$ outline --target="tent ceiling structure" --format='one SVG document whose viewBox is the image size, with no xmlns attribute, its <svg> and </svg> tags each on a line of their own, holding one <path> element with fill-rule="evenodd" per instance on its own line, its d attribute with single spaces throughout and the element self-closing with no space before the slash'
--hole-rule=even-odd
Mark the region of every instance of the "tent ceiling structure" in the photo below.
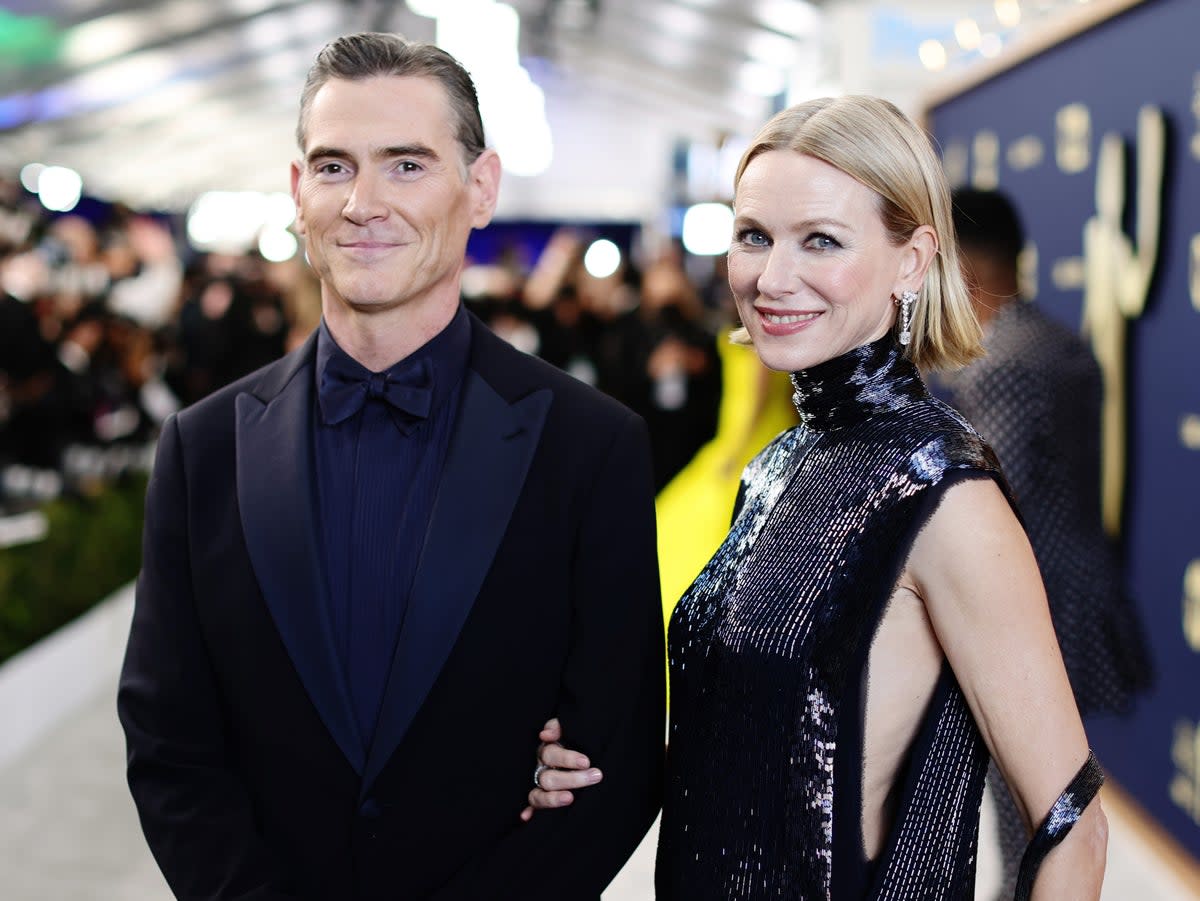
<svg viewBox="0 0 1200 901">
<path fill-rule="evenodd" d="M 333 36 L 355 30 L 396 30 L 418 39 L 435 40 L 435 21 L 409 7 L 441 9 L 493 0 L 427 0 L 423 3 L 334 0 L 8 0 L 0 11 L 0 172 L 34 161 L 67 166 L 83 174 L 87 192 L 137 205 L 180 210 L 204 190 L 286 190 L 287 164 L 296 154 L 293 136 L 300 84 L 316 51 Z M 880 46 L 879 21 L 911 43 L 924 31 L 945 31 L 960 15 L 992 16 L 993 0 L 819 0 L 510 0 L 520 17 L 520 57 L 545 91 L 548 109 L 570 109 L 574 128 L 594 109 L 597 132 L 650 121 L 685 136 L 751 131 L 772 109 L 760 80 L 803 69 L 813 81 L 836 81 L 846 67 L 847 28 L 830 29 L 829 20 L 848 10 L 869 8 L 874 34 L 859 38 L 864 54 Z M 1030 17 L 1080 0 L 1022 0 Z M 905 47 L 903 63 L 915 75 L 923 74 L 915 53 Z M 586 146 L 588 140 L 561 141 L 556 153 Z"/>
</svg>

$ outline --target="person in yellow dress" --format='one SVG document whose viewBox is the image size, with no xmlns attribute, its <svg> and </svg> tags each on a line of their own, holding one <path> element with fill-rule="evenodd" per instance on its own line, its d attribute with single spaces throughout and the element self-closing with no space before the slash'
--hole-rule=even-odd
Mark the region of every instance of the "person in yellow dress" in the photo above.
<svg viewBox="0 0 1200 901">
<path fill-rule="evenodd" d="M 658 547 L 664 622 L 669 620 L 676 603 L 727 535 L 742 471 L 750 459 L 781 431 L 796 424 L 798 418 L 791 399 L 793 390 L 786 373 L 768 370 L 750 347 L 730 343 L 726 330 L 718 339 L 723 381 L 716 434 L 660 492 L 656 499 Z"/>
</svg>

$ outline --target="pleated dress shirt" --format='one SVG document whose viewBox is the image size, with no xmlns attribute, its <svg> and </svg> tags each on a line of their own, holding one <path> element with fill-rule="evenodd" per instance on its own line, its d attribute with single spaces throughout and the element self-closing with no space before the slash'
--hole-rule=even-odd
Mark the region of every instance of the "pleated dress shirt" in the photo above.
<svg viewBox="0 0 1200 901">
<path fill-rule="evenodd" d="M 380 374 L 369 371 L 338 346 L 322 319 L 316 350 L 315 449 L 320 526 L 333 634 L 364 746 L 370 746 L 397 639 L 402 629 L 412 583 L 453 426 L 470 344 L 470 323 L 462 306 L 447 327 L 419 349 Z"/>
</svg>

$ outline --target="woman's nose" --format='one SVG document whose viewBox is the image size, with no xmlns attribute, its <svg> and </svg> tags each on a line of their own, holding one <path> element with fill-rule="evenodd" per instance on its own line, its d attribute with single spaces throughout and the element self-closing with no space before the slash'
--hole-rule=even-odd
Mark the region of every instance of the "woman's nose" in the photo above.
<svg viewBox="0 0 1200 901">
<path fill-rule="evenodd" d="M 759 275 L 757 282 L 758 291 L 761 296 L 771 298 L 779 298 L 793 293 L 798 279 L 795 263 L 791 256 L 778 247 L 773 247 L 767 252 L 762 271 Z"/>
</svg>

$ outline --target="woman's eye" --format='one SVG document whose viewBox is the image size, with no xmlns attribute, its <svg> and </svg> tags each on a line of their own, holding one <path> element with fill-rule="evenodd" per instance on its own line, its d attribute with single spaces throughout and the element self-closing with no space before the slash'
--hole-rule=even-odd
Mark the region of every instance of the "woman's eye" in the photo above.
<svg viewBox="0 0 1200 901">
<path fill-rule="evenodd" d="M 822 233 L 815 233 L 807 238 L 806 244 L 816 249 L 821 250 L 833 249 L 841 246 L 837 240 L 826 234 Z"/>
<path fill-rule="evenodd" d="M 745 244 L 751 246 L 767 246 L 769 242 L 766 236 L 760 231 L 753 229 L 744 229 L 737 234 L 737 239 L 739 243 Z"/>
</svg>

